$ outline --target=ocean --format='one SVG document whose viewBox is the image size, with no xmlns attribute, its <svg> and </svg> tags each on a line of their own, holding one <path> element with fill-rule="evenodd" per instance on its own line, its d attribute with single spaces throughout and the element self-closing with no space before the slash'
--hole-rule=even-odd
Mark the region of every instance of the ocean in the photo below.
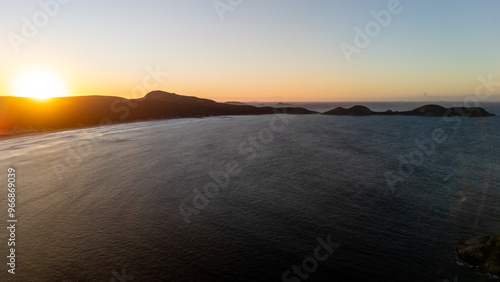
<svg viewBox="0 0 500 282">
<path fill-rule="evenodd" d="M 0 281 L 376 281 L 499 281 L 494 277 L 480 274 L 458 260 L 455 250 L 458 240 L 500 233 L 500 117 L 480 118 L 448 118 L 401 116 L 262 115 L 258 116 L 233 116 L 152 121 L 71 130 L 0 140 L 1 167 L 0 180 L 4 187 L 0 200 L 0 218 L 5 226 L 0 234 L 2 263 Z M 15 275 L 8 273 L 9 238 L 7 204 L 8 168 L 15 169 L 16 188 Z M 410 110 L 416 107 L 410 103 L 360 104 L 375 110 Z M 480 105 L 500 116 L 500 103 Z M 320 110 L 333 105 L 309 104 L 311 110 Z"/>
</svg>

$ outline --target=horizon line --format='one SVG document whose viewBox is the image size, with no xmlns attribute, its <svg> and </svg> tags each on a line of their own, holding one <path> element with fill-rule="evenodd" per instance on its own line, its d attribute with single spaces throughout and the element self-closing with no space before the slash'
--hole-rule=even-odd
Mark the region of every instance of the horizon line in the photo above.
<svg viewBox="0 0 500 282">
<path fill-rule="evenodd" d="M 370 103 L 377 102 L 463 102 L 463 99 L 470 96 L 477 96 L 473 94 L 449 95 L 442 95 L 430 96 L 432 95 L 420 96 L 380 97 L 373 100 L 316 100 L 292 101 L 284 99 L 280 100 L 265 101 L 253 100 L 227 100 L 223 101 L 201 96 L 187 95 L 161 90 L 154 90 L 145 94 L 144 96 L 136 98 L 106 94 L 96 94 L 74 95 L 61 96 L 45 98 L 41 98 L 18 96 L 6 94 L 0 94 L 1 97 L 24 98 L 38 100 L 49 100 L 57 98 L 86 97 L 112 97 L 130 100 L 143 99 L 148 94 L 154 92 L 161 92 L 173 94 L 181 96 L 212 100 L 219 103 L 294 103 L 345 103 L 366 102 Z M 488 99 L 481 102 L 500 102 L 500 93 L 498 94 L 490 94 Z M 444 99 L 442 100 L 436 100 L 438 99 Z"/>
</svg>

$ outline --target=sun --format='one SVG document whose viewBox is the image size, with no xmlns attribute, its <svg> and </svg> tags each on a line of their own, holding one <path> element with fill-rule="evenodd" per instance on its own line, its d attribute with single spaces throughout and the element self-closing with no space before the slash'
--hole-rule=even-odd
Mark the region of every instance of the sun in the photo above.
<svg viewBox="0 0 500 282">
<path fill-rule="evenodd" d="M 65 84 L 57 75 L 49 71 L 36 69 L 38 70 L 30 70 L 20 74 L 13 82 L 12 91 L 14 96 L 35 98 L 40 99 L 44 99 L 56 97 L 68 96 Z"/>
</svg>

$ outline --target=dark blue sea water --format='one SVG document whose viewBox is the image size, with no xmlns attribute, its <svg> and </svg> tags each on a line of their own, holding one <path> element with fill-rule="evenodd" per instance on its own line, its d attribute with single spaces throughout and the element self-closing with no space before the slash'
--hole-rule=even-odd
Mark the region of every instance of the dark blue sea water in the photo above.
<svg viewBox="0 0 500 282">
<path fill-rule="evenodd" d="M 16 275 L 7 274 L 7 231 L 0 231 L 0 249 L 3 260 L 0 281 L 441 281 L 491 281 L 491 277 L 480 274 L 459 262 L 454 249 L 458 240 L 500 232 L 500 118 L 452 118 L 380 116 L 354 117 L 312 115 L 267 115 L 173 120 L 114 125 L 0 140 L 1 167 L 0 181 L 7 184 L 7 168 L 15 167 L 17 183 Z M 414 105 L 393 105 L 393 110 L 410 110 Z M 0 197 L 0 206 L 7 207 L 7 190 Z M 5 208 L 0 217 L 6 228 L 7 213 Z M 488 110 L 500 114 L 498 105 L 492 104 Z"/>
</svg>

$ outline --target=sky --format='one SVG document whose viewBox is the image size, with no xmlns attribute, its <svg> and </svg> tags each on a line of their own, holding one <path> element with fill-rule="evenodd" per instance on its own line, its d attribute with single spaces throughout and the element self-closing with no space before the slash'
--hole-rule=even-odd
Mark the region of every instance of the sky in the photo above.
<svg viewBox="0 0 500 282">
<path fill-rule="evenodd" d="M 105 95 L 139 98 L 153 90 L 162 90 L 179 94 L 209 98 L 218 101 L 369 101 L 429 96 L 448 96 L 473 94 L 479 83 L 478 78 L 492 76 L 493 80 L 500 81 L 500 1 L 404 0 L 343 1 L 337 0 L 177 0 L 108 1 L 76 0 L 0 0 L 0 95 L 13 95 L 12 84 L 20 74 L 31 69 L 45 69 L 57 74 L 67 87 L 68 95 Z M 500 93 L 499 86 L 493 94 Z"/>
</svg>

